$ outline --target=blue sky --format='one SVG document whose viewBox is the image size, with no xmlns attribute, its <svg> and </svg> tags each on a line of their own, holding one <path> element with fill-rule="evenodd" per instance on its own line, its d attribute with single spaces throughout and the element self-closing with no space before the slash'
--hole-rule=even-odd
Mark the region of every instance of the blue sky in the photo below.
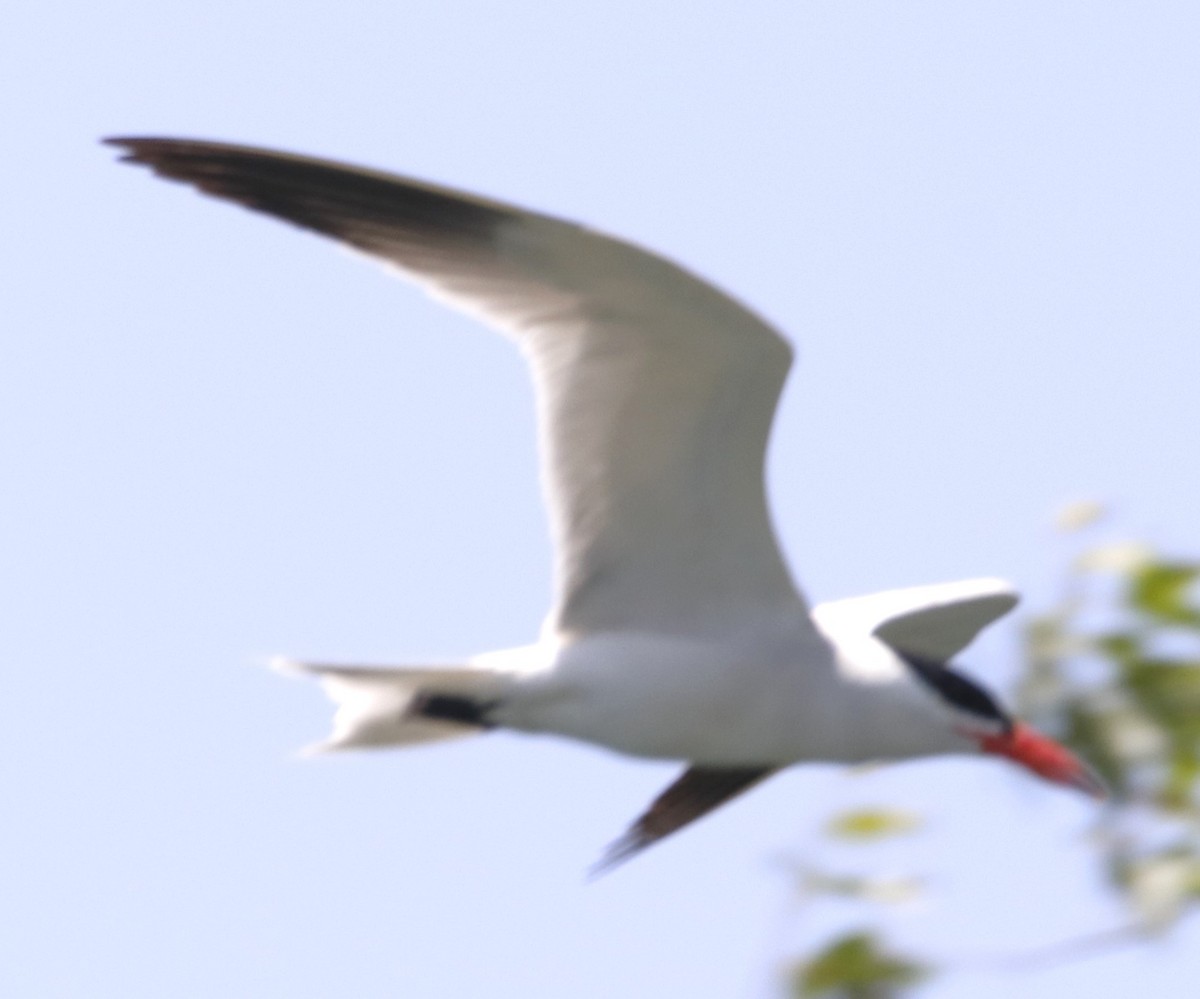
<svg viewBox="0 0 1200 999">
<path fill-rule="evenodd" d="M 1118 530 L 1177 551 L 1200 551 L 1195 395 L 1200 362 L 1200 13 L 1181 3 L 560 3 L 117 3 L 20 5 L 0 35 L 7 234 L 0 358 L 0 546 L 8 662 L 3 685 L 0 965 L 13 996 L 159 997 L 770 996 L 776 968 L 850 919 L 838 906 L 797 908 L 777 858 L 791 854 L 931 877 L 931 897 L 888 920 L 896 942 L 963 967 L 927 989 L 929 997 L 1120 996 L 1178 988 L 1200 977 L 1196 926 L 1165 942 L 1030 976 L 997 975 L 969 961 L 1107 927 L 1119 918 L 1093 884 L 1085 838 L 1092 807 L 987 764 L 948 761 L 849 778 L 822 766 L 792 772 L 605 880 L 585 886 L 582 871 L 674 772 L 567 743 L 504 736 L 389 755 L 297 762 L 291 751 L 324 732 L 328 709 L 316 690 L 259 669 L 267 653 L 402 661 L 438 660 L 529 640 L 545 608 L 549 582 L 526 373 L 506 342 L 319 241 L 113 164 L 102 134 L 167 134 L 260 143 L 394 169 L 581 220 L 658 249 L 715 280 L 774 320 L 800 349 L 773 438 L 770 480 L 778 529 L 800 580 L 815 599 L 987 573 L 1013 578 L 1035 608 L 1051 598 L 1067 549 L 1048 524 L 1059 503 L 1085 495 L 1112 503 Z M 858 800 L 913 805 L 929 814 L 928 831 L 868 855 L 810 845 L 829 813 Z M 1004 624 L 964 661 L 1002 688 L 1015 652 L 1015 623 Z"/>
</svg>

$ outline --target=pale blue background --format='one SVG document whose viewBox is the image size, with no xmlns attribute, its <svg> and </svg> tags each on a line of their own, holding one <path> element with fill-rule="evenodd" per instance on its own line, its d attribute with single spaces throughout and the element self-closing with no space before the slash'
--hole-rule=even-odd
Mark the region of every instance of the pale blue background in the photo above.
<svg viewBox="0 0 1200 999">
<path fill-rule="evenodd" d="M 254 658 L 269 652 L 420 661 L 524 642 L 536 632 L 549 585 L 526 374 L 506 343 L 319 241 L 113 164 L 100 135 L 161 133 L 263 143 L 388 167 L 587 221 L 664 251 L 720 282 L 790 331 L 801 351 L 772 446 L 771 482 L 780 535 L 815 599 L 978 574 L 1006 574 L 1044 606 L 1068 550 L 1047 525 L 1058 503 L 1082 495 L 1113 501 L 1121 530 L 1179 551 L 1200 551 L 1197 389 L 1200 373 L 1200 16 L 1194 3 L 1018 2 L 540 3 L 114 2 L 10 5 L 0 31 L 4 287 L 0 352 L 3 675 L 0 978 L 11 997 L 715 997 L 771 995 L 776 967 L 853 917 L 836 905 L 798 909 L 776 857 L 801 851 L 831 810 L 860 800 L 914 804 L 930 813 L 930 832 L 875 852 L 816 850 L 824 862 L 931 875 L 931 897 L 888 920 L 896 943 L 961 966 L 927 990 L 930 997 L 1188 994 L 1200 979 L 1195 924 L 1168 941 L 1028 976 L 997 975 L 975 960 L 1105 928 L 1122 918 L 1093 887 L 1085 836 L 1093 806 L 983 763 L 936 762 L 852 780 L 820 767 L 789 774 L 605 880 L 584 886 L 581 872 L 673 773 L 568 744 L 503 736 L 400 754 L 298 763 L 290 751 L 324 732 L 328 710 L 316 690 L 260 671 Z M 1007 624 L 968 660 L 998 686 L 1011 674 L 1016 628 Z"/>
</svg>

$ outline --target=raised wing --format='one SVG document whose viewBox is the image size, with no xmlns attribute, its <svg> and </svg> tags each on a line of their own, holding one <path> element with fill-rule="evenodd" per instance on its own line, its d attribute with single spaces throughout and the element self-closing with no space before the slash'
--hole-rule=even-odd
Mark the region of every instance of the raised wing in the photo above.
<svg viewBox="0 0 1200 999">
<path fill-rule="evenodd" d="M 969 644 L 984 627 L 1010 611 L 1018 602 L 1018 594 L 1011 585 L 1000 579 L 983 578 L 900 589 L 821 604 L 812 613 L 822 626 L 832 631 L 874 635 L 900 653 L 938 663 L 946 663 Z"/>
<path fill-rule="evenodd" d="M 763 463 L 770 422 L 792 356 L 789 346 L 765 323 L 719 291 L 660 257 L 573 224 L 403 178 L 270 151 L 207 142 L 148 138 L 108 139 L 157 173 L 339 240 L 390 264 L 439 298 L 513 335 L 532 364 L 538 403 L 544 485 L 556 549 L 556 600 L 546 628 L 561 634 L 630 629 L 677 633 L 720 633 L 803 609 L 773 538 L 764 494 Z"/>
</svg>

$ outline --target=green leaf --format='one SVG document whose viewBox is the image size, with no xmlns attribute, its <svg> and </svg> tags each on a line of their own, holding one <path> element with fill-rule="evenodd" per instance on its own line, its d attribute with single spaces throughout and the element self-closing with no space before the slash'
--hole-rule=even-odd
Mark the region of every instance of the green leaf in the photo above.
<svg viewBox="0 0 1200 999">
<path fill-rule="evenodd" d="M 1197 779 L 1200 775 L 1200 762 L 1195 751 L 1195 747 L 1179 747 L 1172 754 L 1165 781 L 1155 800 L 1159 807 L 1169 812 L 1189 814 L 1194 814 L 1196 809 L 1196 793 Z"/>
<path fill-rule="evenodd" d="M 1127 797 L 1131 789 L 1131 776 L 1127 762 L 1120 750 L 1120 741 L 1117 735 L 1119 709 L 1093 706 L 1086 698 L 1080 698 L 1065 708 L 1066 732 L 1064 742 L 1094 767 L 1112 790 L 1118 802 Z"/>
<path fill-rule="evenodd" d="M 1125 682 L 1141 707 L 1157 720 L 1169 725 L 1173 722 L 1200 722 L 1200 664 L 1144 659 L 1128 663 L 1125 668 Z"/>
<path fill-rule="evenodd" d="M 1200 881 L 1200 862 L 1185 848 L 1170 848 L 1156 854 L 1133 861 L 1128 877 L 1128 887 L 1133 903 L 1150 930 L 1162 930 L 1177 921 L 1192 898 Z"/>
<path fill-rule="evenodd" d="M 1143 639 L 1138 633 L 1123 631 L 1104 634 L 1096 637 L 1093 643 L 1095 649 L 1101 654 L 1114 661 L 1117 665 L 1124 666 L 1140 658 L 1142 654 Z"/>
<path fill-rule="evenodd" d="M 911 832 L 920 827 L 922 820 L 916 813 L 892 809 L 875 808 L 848 811 L 835 816 L 826 826 L 825 833 L 832 837 L 856 841 L 871 841 Z"/>
<path fill-rule="evenodd" d="M 1200 564 L 1189 562 L 1152 562 L 1138 568 L 1131 574 L 1129 600 L 1133 607 L 1161 621 L 1200 629 L 1200 609 L 1192 597 L 1192 586 L 1200 576 Z"/>
<path fill-rule="evenodd" d="M 829 874 L 813 870 L 803 872 L 800 882 L 801 890 L 810 895 L 820 894 L 837 896 L 884 904 L 899 904 L 911 901 L 921 894 L 923 886 L 919 879 L 911 877 L 877 877 Z"/>
<path fill-rule="evenodd" d="M 1125 670 L 1126 686 L 1144 714 L 1157 728 L 1165 749 L 1161 755 L 1161 785 L 1154 795 L 1160 808 L 1173 813 L 1188 812 L 1195 807 L 1196 788 L 1200 780 L 1200 664 L 1145 660 L 1130 664 Z"/>
<path fill-rule="evenodd" d="M 1055 611 L 1041 615 L 1028 622 L 1025 636 L 1027 652 L 1032 661 L 1044 666 L 1057 665 L 1060 660 L 1079 651 L 1081 637 L 1076 633 L 1074 618 L 1077 608 L 1064 605 Z"/>
<path fill-rule="evenodd" d="M 859 932 L 839 938 L 796 970 L 793 981 L 795 996 L 802 997 L 841 996 L 847 999 L 883 999 L 900 995 L 900 989 L 918 982 L 929 974 L 928 969 L 920 963 L 885 953 L 872 933 Z"/>
</svg>

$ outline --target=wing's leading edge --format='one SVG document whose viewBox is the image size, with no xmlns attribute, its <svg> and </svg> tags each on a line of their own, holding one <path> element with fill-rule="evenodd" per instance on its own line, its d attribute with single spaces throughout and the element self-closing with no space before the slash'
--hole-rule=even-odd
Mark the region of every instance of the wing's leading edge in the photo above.
<svg viewBox="0 0 1200 999">
<path fill-rule="evenodd" d="M 983 628 L 1013 609 L 1019 600 L 1018 592 L 1007 582 L 992 577 L 891 590 L 869 595 L 824 603 L 814 609 L 813 615 L 824 627 L 849 633 L 872 634 L 900 653 L 939 663 L 947 663 L 971 642 Z"/>
<path fill-rule="evenodd" d="M 804 605 L 776 547 L 763 488 L 764 453 L 775 406 L 790 363 L 791 347 L 767 324 L 718 290 L 661 257 L 571 223 L 428 184 L 324 161 L 220 143 L 151 138 L 108 140 L 157 173 L 333 238 L 386 262 L 437 296 L 514 336 L 533 368 L 539 409 L 543 476 L 556 550 L 556 599 L 546 629 L 559 635 L 610 630 L 641 630 L 685 634 L 727 634 L 783 617 L 802 622 Z"/>
</svg>

